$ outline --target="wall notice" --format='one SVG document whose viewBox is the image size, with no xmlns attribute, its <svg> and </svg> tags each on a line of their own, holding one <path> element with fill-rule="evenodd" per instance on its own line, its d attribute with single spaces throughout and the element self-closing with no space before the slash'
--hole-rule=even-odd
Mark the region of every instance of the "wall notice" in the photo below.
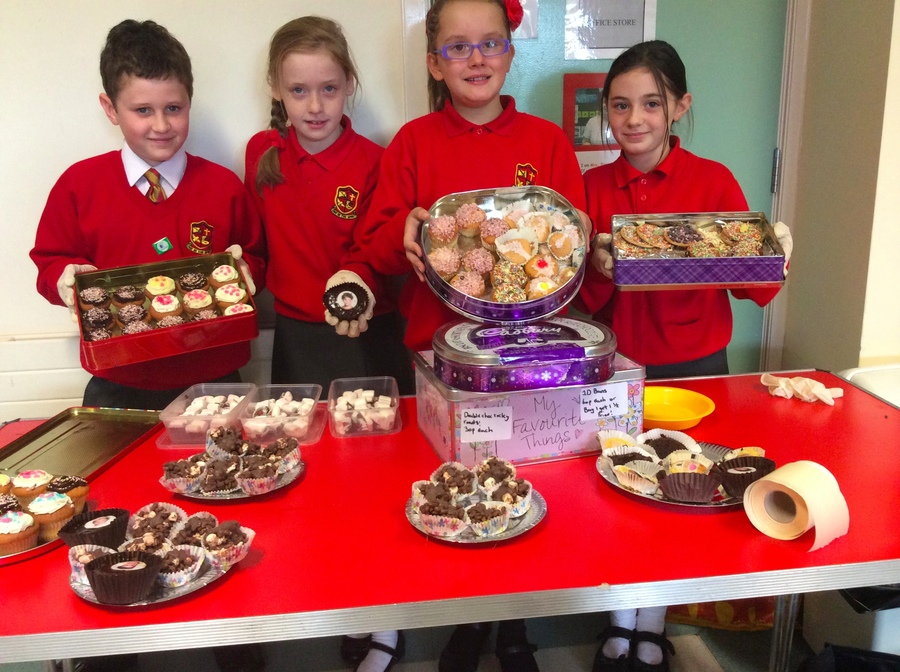
<svg viewBox="0 0 900 672">
<path fill-rule="evenodd" d="M 460 441 L 465 442 L 478 442 L 507 440 L 512 436 L 513 416 L 512 407 L 505 407 L 461 409 L 460 422 Z"/>
<path fill-rule="evenodd" d="M 565 59 L 572 60 L 613 59 L 630 46 L 655 37 L 656 13 L 656 0 L 567 0 L 565 26 Z"/>
<path fill-rule="evenodd" d="M 595 421 L 599 419 L 619 416 L 625 414 L 628 410 L 628 386 L 627 382 L 612 383 L 614 384 L 589 386 L 581 389 L 580 404 L 580 416 L 582 422 Z"/>
</svg>

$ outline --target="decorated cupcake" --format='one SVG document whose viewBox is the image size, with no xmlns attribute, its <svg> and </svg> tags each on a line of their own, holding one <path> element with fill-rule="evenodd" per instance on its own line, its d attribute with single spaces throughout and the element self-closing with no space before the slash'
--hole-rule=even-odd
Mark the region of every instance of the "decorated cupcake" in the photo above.
<svg viewBox="0 0 900 672">
<path fill-rule="evenodd" d="M 558 231 L 551 234 L 548 239 L 549 252 L 556 260 L 566 260 L 571 257 L 574 249 L 573 241 L 564 231 Z"/>
<path fill-rule="evenodd" d="M 225 494 L 238 491 L 239 487 L 236 477 L 241 467 L 241 458 L 236 456 L 225 459 L 214 459 L 207 462 L 206 468 L 200 482 L 199 491 L 204 494 Z"/>
<path fill-rule="evenodd" d="M 529 229 L 512 229 L 495 240 L 496 251 L 500 257 L 515 265 L 522 266 L 536 254 L 538 244 L 534 232 Z"/>
<path fill-rule="evenodd" d="M 75 516 L 59 530 L 58 536 L 70 547 L 82 544 L 91 544 L 112 548 L 116 548 L 124 541 L 129 518 L 129 510 L 118 508 L 109 508 L 80 514 Z"/>
<path fill-rule="evenodd" d="M 522 266 L 515 265 L 505 260 L 500 260 L 493 268 L 491 272 L 491 282 L 495 287 L 511 285 L 523 288 L 528 281 L 528 277 L 525 272 Z"/>
<path fill-rule="evenodd" d="M 505 480 L 516 477 L 516 470 L 512 463 L 493 456 L 475 466 L 474 470 L 478 483 L 478 487 L 488 494 L 493 493 Z"/>
<path fill-rule="evenodd" d="M 48 542 L 56 539 L 60 529 L 73 518 L 75 511 L 72 501 L 68 496 L 61 493 L 48 491 L 34 498 L 26 507 L 27 512 L 39 526 L 39 542 Z"/>
<path fill-rule="evenodd" d="M 222 312 L 223 316 L 229 316 L 245 314 L 254 312 L 254 308 L 248 303 L 239 303 L 227 307 Z"/>
<path fill-rule="evenodd" d="M 18 499 L 13 494 L 6 494 L 0 495 L 0 514 L 6 513 L 8 511 L 17 511 L 24 512 L 24 509 Z"/>
<path fill-rule="evenodd" d="M 490 218 L 481 223 L 480 228 L 480 237 L 483 247 L 489 251 L 494 251 L 496 248 L 496 239 L 509 231 L 510 227 L 509 223 L 497 218 Z"/>
<path fill-rule="evenodd" d="M 289 436 L 285 436 L 278 439 L 262 448 L 261 454 L 276 464 L 279 474 L 296 468 L 299 464 L 301 459 L 301 452 L 299 443 L 297 439 Z"/>
<path fill-rule="evenodd" d="M 10 510 L 0 515 L 0 556 L 23 552 L 36 546 L 38 538 L 39 528 L 31 515 L 23 512 Z"/>
<path fill-rule="evenodd" d="M 165 317 L 164 317 L 157 322 L 157 327 L 161 328 L 165 328 L 170 327 L 179 326 L 185 323 L 185 318 L 181 315 L 170 315 Z"/>
<path fill-rule="evenodd" d="M 458 208 L 455 216 L 459 229 L 459 233 L 465 237 L 474 238 L 479 236 L 481 223 L 486 220 L 486 213 L 473 203 L 465 203 Z"/>
<path fill-rule="evenodd" d="M 0 495 L 5 495 L 9 493 L 12 487 L 11 478 L 5 474 L 0 473 Z"/>
<path fill-rule="evenodd" d="M 91 330 L 103 328 L 108 329 L 112 327 L 114 322 L 114 317 L 111 311 L 107 308 L 102 308 L 96 307 L 88 310 L 82 314 L 82 320 L 87 330 Z"/>
<path fill-rule="evenodd" d="M 448 462 L 441 465 L 431 476 L 431 481 L 435 483 L 442 483 L 446 485 L 454 496 L 460 497 L 464 497 L 475 493 L 477 488 L 477 480 L 474 473 L 462 464 L 457 462 Z"/>
<path fill-rule="evenodd" d="M 209 280 L 205 274 L 198 272 L 188 272 L 179 276 L 177 283 L 180 290 L 183 294 L 193 291 L 200 290 L 206 290 L 209 286 Z"/>
<path fill-rule="evenodd" d="M 524 515 L 530 508 L 533 489 L 529 481 L 519 478 L 511 478 L 502 482 L 494 491 L 491 497 L 492 501 L 504 502 L 510 506 L 510 515 L 515 518 Z"/>
<path fill-rule="evenodd" d="M 140 536 L 147 532 L 151 532 L 162 536 L 166 538 L 175 532 L 177 527 L 187 519 L 187 514 L 179 506 L 166 502 L 156 502 L 144 506 L 137 510 L 129 519 L 126 537 L 133 538 Z"/>
<path fill-rule="evenodd" d="M 206 453 L 201 453 L 187 458 L 165 462 L 163 466 L 163 476 L 159 481 L 169 491 L 180 493 L 190 493 L 199 489 L 201 477 L 205 470 L 208 457 Z"/>
<path fill-rule="evenodd" d="M 219 316 L 214 309 L 203 309 L 193 316 L 192 321 L 207 321 L 217 319 Z"/>
<path fill-rule="evenodd" d="M 146 298 L 151 299 L 158 296 L 174 294 L 176 290 L 175 280 L 167 276 L 160 275 L 149 278 L 145 285 L 144 290 Z"/>
<path fill-rule="evenodd" d="M 456 245 L 459 233 L 459 228 L 455 217 L 448 215 L 444 215 L 431 219 L 428 225 L 428 233 L 431 243 L 432 248 L 439 247 L 448 247 Z"/>
<path fill-rule="evenodd" d="M 531 212 L 526 214 L 520 219 L 519 228 L 527 228 L 533 230 L 538 243 L 546 243 L 551 233 L 551 222 L 550 217 L 547 213 L 539 212 Z"/>
<path fill-rule="evenodd" d="M 162 557 L 144 552 L 135 551 L 113 553 L 94 559 L 85 565 L 85 571 L 90 585 L 98 602 L 105 604 L 120 605 L 134 604 L 146 599 L 151 593 L 162 563 Z"/>
<path fill-rule="evenodd" d="M 215 292 L 215 301 L 220 309 L 224 309 L 235 304 L 247 302 L 248 298 L 247 292 L 237 284 L 230 283 L 220 286 Z"/>
<path fill-rule="evenodd" d="M 441 537 L 451 537 L 459 535 L 467 526 L 465 518 L 465 511 L 463 507 L 453 503 L 441 502 L 426 502 L 418 507 L 421 522 L 426 531 L 430 534 Z"/>
<path fill-rule="evenodd" d="M 546 277 L 538 277 L 530 281 L 526 287 L 526 294 L 528 299 L 532 300 L 544 297 L 556 290 L 560 287 L 552 278 Z"/>
<path fill-rule="evenodd" d="M 182 297 L 182 302 L 186 313 L 190 316 L 196 315 L 199 311 L 213 307 L 213 298 L 211 294 L 204 289 L 195 289 L 184 293 Z"/>
<path fill-rule="evenodd" d="M 100 341 L 112 338 L 113 335 L 111 330 L 106 328 L 100 328 L 96 329 L 88 330 L 85 335 L 85 340 L 90 341 Z"/>
<path fill-rule="evenodd" d="M 443 502 L 448 504 L 454 502 L 456 498 L 445 483 L 435 483 L 431 481 L 421 480 L 413 483 L 412 490 L 412 498 L 414 506 L 418 507 L 422 504 L 429 502 L 436 503 Z"/>
<path fill-rule="evenodd" d="M 236 477 L 237 482 L 241 490 L 250 495 L 259 495 L 267 493 L 275 489 L 277 485 L 278 465 L 262 455 L 253 455 L 242 460 L 241 470 Z"/>
<path fill-rule="evenodd" d="M 245 558 L 250 549 L 255 533 L 252 529 L 241 526 L 237 521 L 231 520 L 222 523 L 209 531 L 203 540 L 203 546 L 210 554 L 215 562 L 223 568 L 227 568 Z"/>
<path fill-rule="evenodd" d="M 453 247 L 436 247 L 428 255 L 429 262 L 437 274 L 443 279 L 448 280 L 454 276 L 459 271 L 461 263 L 461 257 L 457 248 Z"/>
<path fill-rule="evenodd" d="M 153 330 L 153 328 L 149 322 L 137 321 L 129 323 L 122 328 L 122 335 L 131 335 L 145 333 Z"/>
<path fill-rule="evenodd" d="M 120 328 L 124 328 L 128 324 L 132 322 L 139 321 L 146 322 L 150 320 L 150 314 L 142 305 L 134 304 L 129 304 L 118 309 L 115 318 L 116 322 Z"/>
<path fill-rule="evenodd" d="M 157 580 L 161 585 L 170 588 L 175 588 L 186 584 L 196 578 L 200 572 L 206 556 L 205 551 L 200 546 L 182 545 L 174 547 L 165 553 Z"/>
<path fill-rule="evenodd" d="M 180 315 L 183 310 L 183 306 L 176 296 L 168 294 L 156 296 L 150 302 L 149 313 L 154 319 L 159 320 L 166 316 L 175 315 Z"/>
<path fill-rule="evenodd" d="M 490 274 L 494 266 L 494 259 L 492 254 L 481 246 L 468 251 L 462 256 L 461 265 L 464 270 L 480 274 L 486 283 L 490 277 Z"/>
<path fill-rule="evenodd" d="M 17 474 L 12 480 L 12 486 L 10 492 L 17 497 L 20 503 L 25 507 L 37 496 L 46 492 L 48 485 L 53 478 L 53 476 L 45 471 L 37 469 L 23 471 Z"/>
<path fill-rule="evenodd" d="M 203 538 L 214 528 L 219 524 L 218 519 L 211 513 L 202 511 L 192 515 L 186 520 L 181 528 L 172 538 L 173 545 L 185 545 L 202 546 Z"/>
<path fill-rule="evenodd" d="M 491 301 L 498 303 L 516 303 L 525 301 L 527 297 L 525 290 L 521 287 L 507 284 L 509 285 L 498 285 L 493 287 L 491 294 Z"/>
<path fill-rule="evenodd" d="M 479 298 L 485 293 L 485 284 L 482 274 L 463 270 L 456 274 L 450 281 L 450 285 L 459 291 L 469 296 Z"/>
<path fill-rule="evenodd" d="M 143 305 L 146 297 L 142 289 L 133 285 L 125 285 L 114 290 L 111 297 L 112 303 L 119 309 L 127 305 Z"/>
<path fill-rule="evenodd" d="M 108 308 L 111 301 L 110 293 L 105 289 L 99 286 L 84 288 L 78 292 L 78 300 L 81 310 L 86 311 L 96 307 L 103 308 Z"/>
<path fill-rule="evenodd" d="M 235 284 L 239 282 L 239 275 L 237 270 L 232 265 L 224 264 L 215 268 L 209 276 L 209 283 L 212 288 L 217 289 L 227 284 Z"/>
<path fill-rule="evenodd" d="M 47 485 L 47 492 L 58 492 L 67 495 L 72 501 L 75 508 L 75 515 L 81 514 L 84 509 L 89 491 L 89 485 L 86 479 L 76 476 L 57 476 Z"/>
</svg>

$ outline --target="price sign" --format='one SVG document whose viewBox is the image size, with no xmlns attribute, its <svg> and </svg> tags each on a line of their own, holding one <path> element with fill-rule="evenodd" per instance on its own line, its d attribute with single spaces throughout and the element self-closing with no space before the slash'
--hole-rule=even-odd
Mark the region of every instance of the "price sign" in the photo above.
<svg viewBox="0 0 900 672">
<path fill-rule="evenodd" d="M 512 408 L 508 407 L 497 407 L 499 408 L 461 409 L 461 416 L 460 441 L 465 442 L 479 442 L 484 441 L 507 440 L 512 436 L 513 415 Z"/>
<path fill-rule="evenodd" d="M 628 385 L 627 381 L 609 384 L 598 385 L 582 388 L 580 398 L 580 415 L 582 422 L 589 422 L 604 418 L 617 417 L 628 412 Z"/>
</svg>

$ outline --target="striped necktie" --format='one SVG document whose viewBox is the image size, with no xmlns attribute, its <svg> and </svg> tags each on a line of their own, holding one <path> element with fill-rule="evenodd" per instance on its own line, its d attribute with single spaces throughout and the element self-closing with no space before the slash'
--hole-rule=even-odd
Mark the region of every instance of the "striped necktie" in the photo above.
<svg viewBox="0 0 900 672">
<path fill-rule="evenodd" d="M 160 173 L 154 168 L 150 168 L 144 175 L 150 184 L 150 187 L 146 194 L 147 198 L 153 203 L 158 203 L 164 201 L 166 198 L 166 194 L 160 183 Z"/>
</svg>

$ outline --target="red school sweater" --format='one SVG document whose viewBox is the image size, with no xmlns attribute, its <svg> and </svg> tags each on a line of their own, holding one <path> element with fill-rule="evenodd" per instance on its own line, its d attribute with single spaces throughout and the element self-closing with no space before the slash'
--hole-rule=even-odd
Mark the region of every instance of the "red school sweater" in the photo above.
<svg viewBox="0 0 900 672">
<path fill-rule="evenodd" d="M 65 171 L 51 190 L 38 226 L 35 244 L 29 255 L 38 268 L 37 291 L 51 303 L 62 305 L 57 289 L 57 282 L 67 264 L 91 264 L 100 269 L 178 259 L 190 256 L 224 252 L 230 244 L 240 244 L 258 289 L 262 288 L 264 273 L 262 225 L 255 207 L 237 176 L 222 166 L 189 154 L 185 173 L 177 189 L 163 202 L 153 204 L 135 187 L 129 186 L 119 150 L 78 162 Z M 104 372 L 104 377 L 114 382 L 144 389 L 162 389 L 185 387 L 230 373 L 249 361 L 251 347 L 246 342 L 242 347 L 226 346 L 222 349 L 204 349 L 194 358 L 177 357 L 178 361 L 157 360 L 146 367 L 131 366 Z M 153 244 L 166 237 L 173 246 L 166 252 L 158 255 Z"/>
<path fill-rule="evenodd" d="M 727 290 L 618 291 L 610 280 L 589 266 L 580 293 L 581 300 L 595 319 L 609 325 L 616 335 L 618 350 L 643 365 L 664 365 L 689 361 L 710 355 L 727 346 L 732 336 L 732 315 Z M 646 174 L 637 170 L 622 156 L 612 163 L 589 170 L 585 176 L 589 214 L 594 224 L 594 233 L 610 233 L 612 215 L 691 212 L 744 211 L 748 209 L 747 202 L 736 179 L 726 167 L 716 162 L 699 157 L 683 149 L 678 138 L 673 136 L 671 151 L 661 164 Z M 777 294 L 777 289 L 732 289 L 732 294 L 739 299 L 750 299 L 762 307 Z"/>
<path fill-rule="evenodd" d="M 573 147 L 560 128 L 549 121 L 517 111 L 512 97 L 502 96 L 503 111 L 498 118 L 482 126 L 467 121 L 448 103 L 440 110 L 411 121 L 401 128 L 386 150 L 382 159 L 378 182 L 369 211 L 353 248 L 343 261 L 342 267 L 356 272 L 368 282 L 373 279 L 372 270 L 387 275 L 399 275 L 412 271 L 403 249 L 403 234 L 406 217 L 415 206 L 430 208 L 439 198 L 452 193 L 501 187 L 535 185 L 546 186 L 562 194 L 578 209 L 585 209 L 584 185 Z M 430 349 L 433 335 L 440 326 L 460 316 L 440 302 L 424 282 L 411 273 L 401 293 L 400 308 L 408 323 L 404 344 L 414 351 Z"/>
<path fill-rule="evenodd" d="M 329 148 L 313 155 L 302 149 L 293 131 L 284 139 L 274 130 L 259 132 L 251 138 L 246 149 L 245 185 L 256 203 L 264 223 L 268 254 L 266 285 L 274 296 L 276 312 L 293 319 L 320 323 L 324 322 L 323 297 L 326 281 L 341 268 L 341 261 L 352 245 L 354 232 L 366 214 L 377 179 L 379 163 L 384 149 L 354 131 L 347 116 L 342 119 L 343 133 Z M 265 186 L 261 193 L 255 188 L 260 158 L 271 147 L 276 147 L 284 181 L 273 187 Z M 391 303 L 376 293 L 378 313 L 386 312 Z"/>
</svg>

